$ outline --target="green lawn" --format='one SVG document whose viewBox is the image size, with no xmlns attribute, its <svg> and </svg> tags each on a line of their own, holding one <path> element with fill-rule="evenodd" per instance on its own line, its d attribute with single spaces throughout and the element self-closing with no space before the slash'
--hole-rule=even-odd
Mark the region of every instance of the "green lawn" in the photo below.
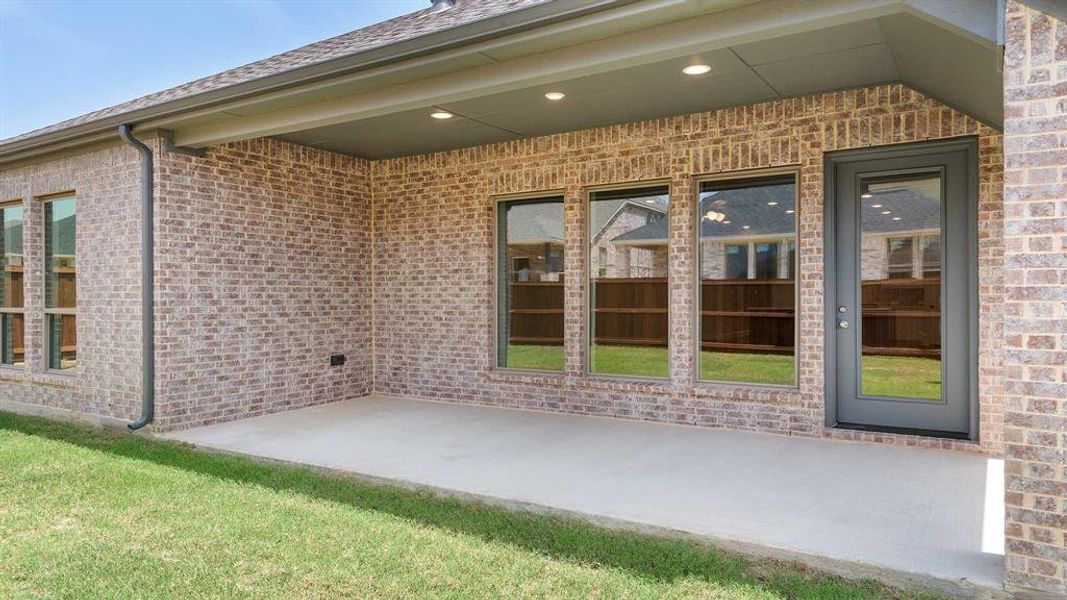
<svg viewBox="0 0 1067 600">
<path fill-rule="evenodd" d="M 864 395 L 889 396 L 937 400 L 941 399 L 941 363 L 938 359 L 912 357 L 865 356 L 862 360 L 862 389 Z"/>
<path fill-rule="evenodd" d="M 930 358 L 870 356 L 863 358 L 863 393 L 867 395 L 895 396 L 926 399 L 939 399 L 941 395 L 941 362 Z M 794 361 L 792 356 L 702 351 L 700 368 L 701 380 L 786 385 L 794 385 Z M 592 350 L 593 372 L 607 374 L 668 377 L 668 352 L 666 348 L 597 345 Z M 563 369 L 563 348 L 558 346 L 512 345 L 508 348 L 508 366 L 512 368 L 558 371 Z"/>
<path fill-rule="evenodd" d="M 236 456 L 207 453 L 171 443 L 0 412 L 0 597 L 107 598 L 538 598 L 618 598 L 809 599 L 933 598 L 887 588 L 869 581 L 847 581 L 785 563 L 749 560 L 690 542 L 599 529 L 587 524 L 497 509 L 318 473 L 298 467 L 271 465 Z"/>
</svg>

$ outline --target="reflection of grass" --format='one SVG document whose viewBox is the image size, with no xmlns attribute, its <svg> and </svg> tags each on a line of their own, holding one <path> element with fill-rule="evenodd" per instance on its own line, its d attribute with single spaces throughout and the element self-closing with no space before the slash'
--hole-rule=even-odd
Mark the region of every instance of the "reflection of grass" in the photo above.
<svg viewBox="0 0 1067 600">
<path fill-rule="evenodd" d="M 937 359 L 906 357 L 868 356 L 863 359 L 863 393 L 867 395 L 890 396 L 930 399 L 941 399 L 941 366 Z M 701 352 L 700 373 L 701 380 L 788 385 L 794 384 L 794 361 L 792 356 L 717 352 Z M 598 345 L 592 350 L 593 372 L 599 374 L 657 377 L 667 378 L 669 374 L 669 357 L 667 348 Z M 508 351 L 508 368 L 559 371 L 564 368 L 563 346 L 511 345 Z"/>
<path fill-rule="evenodd" d="M 941 396 L 941 362 L 936 359 L 915 357 L 873 356 L 865 356 L 862 360 L 862 391 L 864 395 L 901 397 L 940 400 Z"/>
<path fill-rule="evenodd" d="M 701 379 L 710 380 L 789 385 L 793 383 L 793 360 L 792 356 L 710 352 L 704 351 L 701 356 Z M 592 350 L 593 373 L 605 374 L 657 377 L 669 377 L 669 357 L 667 348 L 598 345 Z M 559 346 L 541 346 L 511 345 L 508 352 L 508 367 L 513 368 L 544 370 L 561 370 L 563 366 L 563 349 Z"/>
<path fill-rule="evenodd" d="M 564 367 L 564 351 L 562 346 L 538 345 L 509 345 L 507 356 L 507 368 L 555 371 L 562 371 Z"/>
<path fill-rule="evenodd" d="M 794 358 L 790 355 L 755 354 L 739 353 L 709 352 L 701 352 L 701 362 L 700 367 L 701 379 L 723 381 L 787 385 L 794 385 Z"/>
</svg>

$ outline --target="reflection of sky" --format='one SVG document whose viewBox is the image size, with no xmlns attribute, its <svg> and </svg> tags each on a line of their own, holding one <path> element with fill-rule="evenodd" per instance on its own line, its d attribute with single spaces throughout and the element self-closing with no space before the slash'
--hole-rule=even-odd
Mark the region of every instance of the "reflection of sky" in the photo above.
<svg viewBox="0 0 1067 600">
<path fill-rule="evenodd" d="M 4 245 L 4 250 L 5 254 L 21 254 L 21 234 L 16 239 L 13 229 L 22 227 L 23 210 L 21 206 L 9 207 L 3 209 Z"/>
<path fill-rule="evenodd" d="M 51 207 L 53 221 L 57 221 L 71 216 L 75 214 L 75 199 L 73 197 L 54 200 L 49 203 Z"/>
</svg>

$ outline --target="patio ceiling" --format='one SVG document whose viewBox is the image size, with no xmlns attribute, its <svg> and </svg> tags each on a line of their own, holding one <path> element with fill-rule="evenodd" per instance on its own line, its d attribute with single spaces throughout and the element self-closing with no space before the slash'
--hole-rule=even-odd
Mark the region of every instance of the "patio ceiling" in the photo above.
<svg viewBox="0 0 1067 600">
<path fill-rule="evenodd" d="M 669 115 L 682 114 L 825 91 L 899 81 L 996 127 L 1002 122 L 1002 82 L 996 0 L 828 0 L 816 4 L 789 1 L 707 0 L 685 2 L 653 0 L 619 7 L 569 22 L 371 73 L 323 83 L 157 124 L 175 130 L 177 143 L 194 147 L 266 135 L 310 146 L 373 159 L 423 153 Z M 712 72 L 696 77 L 681 74 L 682 67 L 695 63 L 711 65 Z M 448 120 L 430 119 L 429 113 L 440 108 L 456 115 Z M 544 99 L 548 90 L 567 94 L 559 103 Z"/>
</svg>

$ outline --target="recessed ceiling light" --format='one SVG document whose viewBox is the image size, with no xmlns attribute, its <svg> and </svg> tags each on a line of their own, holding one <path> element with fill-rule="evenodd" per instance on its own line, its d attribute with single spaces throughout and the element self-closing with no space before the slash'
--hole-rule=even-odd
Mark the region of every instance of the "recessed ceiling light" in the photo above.
<svg viewBox="0 0 1067 600">
<path fill-rule="evenodd" d="M 725 224 L 729 224 L 732 222 L 729 220 L 724 220 L 726 221 L 721 221 Z"/>
<path fill-rule="evenodd" d="M 701 64 L 695 64 L 684 67 L 682 70 L 683 73 L 687 75 L 700 75 L 705 74 L 711 71 L 711 67 L 709 65 Z"/>
<path fill-rule="evenodd" d="M 742 229 L 746 229 L 746 230 L 750 228 L 750 226 L 746 225 L 742 226 Z"/>
<path fill-rule="evenodd" d="M 565 96 L 565 94 L 561 92 L 549 92 L 544 95 L 546 99 L 553 101 L 557 101 L 562 100 Z"/>
<path fill-rule="evenodd" d="M 767 202 L 767 205 L 770 206 L 774 206 L 778 205 L 778 202 L 774 201 L 770 201 L 772 202 Z"/>
<path fill-rule="evenodd" d="M 861 194 L 861 198 L 865 199 L 869 199 L 870 198 L 874 195 L 869 192 L 864 192 L 866 193 Z"/>
<path fill-rule="evenodd" d="M 881 214 L 886 215 L 891 214 L 891 211 L 885 210 L 886 211 L 881 211 Z"/>
<path fill-rule="evenodd" d="M 795 212 L 795 210 L 790 209 L 785 211 L 788 214 L 794 214 Z"/>
<path fill-rule="evenodd" d="M 657 201 L 654 199 L 647 199 L 645 202 L 649 204 L 655 204 Z"/>
<path fill-rule="evenodd" d="M 901 220 L 901 217 L 893 217 L 892 220 L 897 221 Z"/>
<path fill-rule="evenodd" d="M 451 118 L 455 115 L 449 112 L 441 110 L 433 112 L 429 115 L 436 119 L 442 120 Z"/>
<path fill-rule="evenodd" d="M 882 208 L 883 205 L 881 204 L 874 204 L 873 203 L 872 208 Z"/>
</svg>

